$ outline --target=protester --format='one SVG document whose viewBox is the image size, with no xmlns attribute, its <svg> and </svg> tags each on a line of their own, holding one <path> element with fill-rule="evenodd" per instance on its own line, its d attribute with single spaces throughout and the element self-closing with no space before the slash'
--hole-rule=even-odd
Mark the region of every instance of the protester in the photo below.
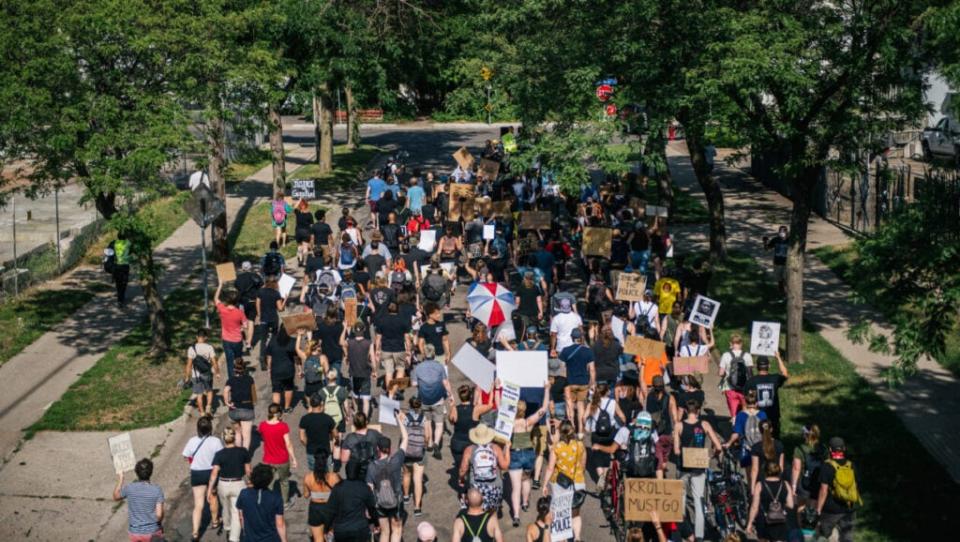
<svg viewBox="0 0 960 542">
<path fill-rule="evenodd" d="M 470 445 L 464 450 L 459 469 L 459 478 L 461 486 L 466 484 L 469 476 L 469 488 L 477 489 L 482 496 L 484 510 L 496 512 L 500 509 L 503 493 L 503 486 L 501 476 L 502 471 L 508 469 L 510 464 L 510 444 L 503 446 L 493 443 L 495 433 L 491 427 L 484 423 L 481 423 L 469 431 Z"/>
<path fill-rule="evenodd" d="M 289 336 L 285 328 L 282 326 L 267 346 L 266 363 L 270 377 L 272 393 L 272 403 L 279 405 L 282 404 L 284 412 L 289 413 L 293 408 L 293 398 L 296 387 L 295 378 L 298 374 L 303 374 L 299 358 L 295 356 L 296 344 L 304 335 L 304 329 L 298 329 L 296 342 Z"/>
<path fill-rule="evenodd" d="M 828 454 L 828 450 L 820 441 L 820 427 L 816 424 L 811 424 L 803 427 L 802 442 L 794 449 L 791 467 L 791 486 L 795 496 L 798 522 L 802 524 L 807 523 L 808 511 L 816 511 L 816 499 L 819 495 L 819 486 L 820 472 Z"/>
<path fill-rule="evenodd" d="M 129 283 L 130 267 L 132 259 L 132 244 L 123 231 L 117 233 L 117 239 L 111 242 L 105 251 L 107 258 L 111 263 L 112 269 L 107 269 L 111 274 L 115 284 L 118 306 L 122 308 L 126 306 L 126 291 Z"/>
<path fill-rule="evenodd" d="M 328 529 L 332 522 L 331 511 L 328 505 L 332 489 L 340 482 L 340 476 L 328 470 L 330 459 L 329 453 L 321 449 L 311 459 L 308 454 L 308 464 L 312 467 L 303 480 L 304 496 L 309 502 L 308 509 L 308 522 L 313 542 L 325 542 Z"/>
<path fill-rule="evenodd" d="M 218 286 L 213 299 L 221 321 L 221 337 L 226 363 L 227 377 L 234 374 L 234 361 L 243 355 L 243 332 L 247 326 L 247 319 L 243 309 L 239 305 L 238 298 L 235 292 L 231 291 L 224 294 L 221 303 L 221 294 L 223 286 L 222 281 Z"/>
<path fill-rule="evenodd" d="M 375 495 L 365 481 L 366 467 L 362 465 L 359 457 L 345 463 L 345 469 L 346 479 L 333 486 L 328 503 L 329 514 L 332 519 L 332 526 L 335 542 L 369 542 L 371 538 L 370 528 L 377 523 L 377 514 Z"/>
<path fill-rule="evenodd" d="M 566 364 L 567 386 L 565 392 L 566 417 L 576 422 L 578 438 L 582 438 L 586 413 L 585 407 L 589 392 L 596 387 L 596 375 L 594 359 L 594 355 L 590 348 L 582 345 L 583 335 L 581 328 L 576 328 L 571 331 L 570 337 L 572 342 L 561 350 L 559 354 L 559 359 Z"/>
<path fill-rule="evenodd" d="M 267 465 L 261 464 L 253 468 L 250 475 L 250 486 L 242 490 L 237 499 L 237 509 L 241 522 L 245 540 L 254 540 L 268 542 L 287 542 L 286 525 L 284 518 L 284 506 L 281 496 L 269 489 L 274 480 L 274 469 Z"/>
<path fill-rule="evenodd" d="M 256 311 L 256 329 L 253 344 L 261 344 L 260 355 L 260 370 L 266 370 L 266 360 L 267 346 L 278 331 L 279 323 L 279 313 L 285 309 L 286 300 L 280 297 L 278 283 L 275 279 L 268 279 L 262 288 L 257 291 L 255 303 Z"/>
<path fill-rule="evenodd" d="M 440 443 L 443 434 L 445 410 L 448 401 L 452 401 L 452 392 L 445 367 L 436 360 L 436 350 L 432 344 L 425 344 L 423 351 L 423 360 L 414 369 L 411 375 L 411 385 L 415 387 L 422 405 L 422 411 L 427 418 L 425 426 L 428 446 L 432 451 L 435 459 L 442 459 Z"/>
<path fill-rule="evenodd" d="M 370 463 L 365 479 L 375 496 L 378 521 L 380 533 L 379 538 L 380 542 L 400 542 L 402 535 L 402 516 L 403 512 L 402 481 L 405 458 L 405 450 L 407 443 L 406 419 L 403 411 L 396 411 L 395 415 L 401 438 L 398 448 L 392 455 L 390 438 L 380 435 L 377 444 L 377 458 Z"/>
<path fill-rule="evenodd" d="M 549 389 L 549 385 L 545 384 L 543 391 L 543 398 L 538 409 L 531 413 L 527 412 L 527 403 L 522 399 L 518 401 L 513 430 L 511 437 L 510 462 L 508 468 L 511 485 L 511 499 L 513 526 L 517 528 L 520 524 L 520 512 L 528 509 L 536 456 L 534 444 L 533 433 L 542 417 L 546 415 Z"/>
<path fill-rule="evenodd" d="M 213 468 L 213 460 L 217 452 L 223 449 L 223 444 L 219 438 L 212 436 L 213 426 L 211 418 L 206 415 L 197 420 L 197 436 L 191 437 L 185 445 L 182 454 L 189 464 L 190 480 L 193 497 L 192 524 L 193 529 L 192 540 L 199 541 L 201 522 L 205 502 L 209 502 L 210 514 L 213 519 L 212 525 L 218 526 L 218 501 L 215 497 L 207 501 L 207 491 Z"/>
<path fill-rule="evenodd" d="M 284 192 L 280 189 L 276 194 L 271 204 L 271 215 L 272 223 L 275 233 L 275 243 L 280 246 L 286 245 L 287 238 L 286 229 L 288 215 L 293 212 L 293 207 L 286 201 Z"/>
<path fill-rule="evenodd" d="M 763 246 L 765 250 L 773 250 L 774 276 L 777 281 L 779 289 L 782 295 L 786 296 L 786 270 L 787 256 L 789 248 L 788 233 L 788 228 L 785 226 L 780 226 L 776 237 L 770 238 L 763 236 Z"/>
<path fill-rule="evenodd" d="M 370 414 L 371 391 L 372 387 L 371 380 L 377 378 L 377 356 L 373 342 L 366 335 L 366 327 L 362 322 L 358 322 L 353 327 L 346 346 L 346 357 L 350 372 L 351 388 L 353 396 L 361 401 L 361 411 L 365 416 Z"/>
<path fill-rule="evenodd" d="M 403 490 L 403 499 L 405 507 L 411 501 L 411 485 L 413 490 L 414 517 L 422 517 L 422 504 L 424 488 L 424 474 L 426 463 L 427 442 L 425 426 L 425 415 L 422 410 L 422 404 L 419 398 L 413 396 L 409 401 L 410 410 L 405 417 L 404 425 L 407 432 L 407 443 L 404 449 Z"/>
<path fill-rule="evenodd" d="M 472 487 L 467 493 L 466 498 L 467 507 L 456 518 L 453 525 L 452 542 L 503 542 L 504 538 L 499 526 L 496 513 L 487 506 L 487 501 L 480 490 Z"/>
<path fill-rule="evenodd" d="M 829 457 L 820 469 L 820 487 L 816 507 L 819 523 L 816 531 L 821 537 L 830 538 L 835 529 L 838 533 L 838 541 L 843 542 L 850 542 L 854 541 L 855 512 L 863 504 L 858 487 L 858 474 L 852 463 L 846 456 L 846 445 L 841 437 L 832 437 L 829 441 Z"/>
<path fill-rule="evenodd" d="M 722 450 L 721 441 L 710 423 L 700 417 L 701 403 L 694 398 L 686 402 L 685 416 L 680 422 L 674 426 L 673 438 L 674 454 L 682 459 L 682 448 L 705 448 L 708 437 L 716 451 Z M 705 526 L 705 505 L 704 501 L 706 480 L 706 469 L 695 467 L 684 467 L 681 460 L 678 469 L 681 479 L 684 483 L 686 499 L 686 515 L 694 519 L 694 531 L 696 538 L 703 539 Z"/>
<path fill-rule="evenodd" d="M 212 415 L 214 398 L 213 385 L 214 376 L 219 377 L 219 366 L 215 350 L 212 345 L 207 343 L 207 329 L 199 328 L 196 333 L 196 343 L 187 349 L 187 362 L 184 368 L 186 380 L 191 383 L 192 394 L 190 400 L 195 402 L 198 412 L 201 416 L 206 415 Z"/>
<path fill-rule="evenodd" d="M 536 507 L 536 521 L 528 526 L 525 533 L 525 542 L 551 542 L 551 525 L 553 518 L 551 507 L 551 497 L 547 496 L 538 499 Z"/>
<path fill-rule="evenodd" d="M 214 455 L 212 463 L 213 467 L 207 489 L 207 500 L 212 503 L 219 497 L 223 514 L 222 521 L 211 523 L 211 528 L 216 530 L 219 535 L 225 526 L 230 542 L 239 542 L 241 533 L 241 525 L 236 503 L 240 493 L 245 487 L 244 478 L 250 476 L 252 471 L 250 454 L 247 449 L 236 445 L 235 432 L 233 428 L 226 428 L 223 432 L 223 440 L 224 448 L 220 450 Z"/>
<path fill-rule="evenodd" d="M 292 503 L 289 499 L 289 486 L 288 481 L 290 477 L 291 468 L 297 468 L 297 463 L 289 433 L 289 426 L 282 419 L 283 412 L 279 404 L 273 402 L 268 409 L 268 418 L 259 424 L 258 431 L 261 437 L 264 451 L 263 464 L 270 466 L 273 470 L 275 480 L 279 484 L 283 505 L 288 508 Z"/>
<path fill-rule="evenodd" d="M 720 385 L 720 390 L 724 393 L 731 417 L 736 417 L 738 412 L 745 406 L 744 392 L 748 381 L 753 375 L 752 371 L 753 363 L 751 355 L 742 349 L 742 335 L 734 333 L 730 339 L 730 349 L 721 356 L 719 367 Z"/>
<path fill-rule="evenodd" d="M 794 509 L 794 497 L 788 485 L 781 477 L 782 469 L 777 463 L 771 462 L 764 465 L 764 476 L 762 480 L 757 481 L 751 486 L 752 498 L 747 525 L 745 529 L 746 533 L 755 533 L 760 542 L 786 542 L 789 536 L 788 525 L 788 509 Z"/>
<path fill-rule="evenodd" d="M 480 416 L 489 409 L 475 401 L 474 389 L 470 386 L 465 384 L 459 387 L 457 393 L 460 403 L 448 413 L 448 421 L 454 425 L 450 441 L 450 448 L 453 459 L 453 464 L 457 469 L 461 465 L 465 450 L 471 446 L 470 432 L 479 424 Z"/>
<path fill-rule="evenodd" d="M 256 385 L 253 379 L 247 372 L 247 362 L 239 357 L 235 362 L 234 371 L 224 386 L 223 393 L 224 404 L 229 408 L 228 417 L 235 423 L 236 439 L 236 444 L 249 450 L 252 443 L 252 423 L 255 417 L 254 409 L 257 399 Z"/>
<path fill-rule="evenodd" d="M 307 466 L 311 471 L 315 470 L 314 461 L 318 454 L 322 454 L 330 460 L 332 452 L 331 443 L 337 439 L 338 435 L 337 424 L 333 418 L 325 412 L 326 406 L 323 398 L 315 394 L 308 399 L 309 407 L 308 413 L 301 417 L 298 428 L 298 434 L 300 443 L 305 446 L 307 459 Z M 332 395 L 335 401 L 336 396 Z"/>
<path fill-rule="evenodd" d="M 558 484 L 568 487 L 573 487 L 575 491 L 572 506 L 572 527 L 574 535 L 574 540 L 581 540 L 582 522 L 580 515 L 580 509 L 585 502 L 586 490 L 586 468 L 587 456 L 584 444 L 576 436 L 574 427 L 570 420 L 563 420 L 559 425 L 554 419 L 551 423 L 551 444 L 549 461 L 545 473 L 545 478 L 550 480 L 550 484 L 543 484 L 543 495 L 549 495 L 551 484 Z"/>
<path fill-rule="evenodd" d="M 137 480 L 129 484 L 123 485 L 124 475 L 122 471 L 118 473 L 118 480 L 113 492 L 114 501 L 126 500 L 128 508 L 128 534 L 130 542 L 162 542 L 163 536 L 162 524 L 164 517 L 164 495 L 161 487 L 150 482 L 154 466 L 150 459 L 144 458 L 137 462 L 134 468 Z"/>
<path fill-rule="evenodd" d="M 773 424 L 774 434 L 779 439 L 780 431 L 780 396 L 779 391 L 789 376 L 788 370 L 778 351 L 776 357 L 778 364 L 779 374 L 770 374 L 770 360 L 766 357 L 760 357 L 757 361 L 757 374 L 748 379 L 745 385 L 745 390 L 756 390 L 758 405 Z"/>
</svg>

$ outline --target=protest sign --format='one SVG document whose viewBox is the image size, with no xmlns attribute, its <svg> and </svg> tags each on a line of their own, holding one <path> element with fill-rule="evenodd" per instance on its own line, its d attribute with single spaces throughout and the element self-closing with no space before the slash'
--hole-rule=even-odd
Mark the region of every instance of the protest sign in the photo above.
<svg viewBox="0 0 960 542">
<path fill-rule="evenodd" d="M 378 422 L 382 424 L 397 426 L 398 424 L 397 420 L 395 416 L 395 411 L 400 410 L 400 402 L 382 394 L 378 399 L 379 405 Z"/>
<path fill-rule="evenodd" d="M 626 478 L 625 483 L 625 519 L 628 521 L 647 522 L 651 520 L 650 512 L 657 512 L 660 522 L 679 522 L 683 520 L 684 512 L 684 481 L 678 480 L 635 478 Z"/>
<path fill-rule="evenodd" d="M 475 199 L 475 207 L 476 213 L 485 218 L 491 217 L 493 213 L 493 202 L 489 196 L 483 196 Z"/>
<path fill-rule="evenodd" d="M 459 221 L 461 217 L 466 220 L 472 220 L 475 214 L 475 199 L 474 186 L 467 184 L 458 183 L 450 186 L 450 195 L 448 205 L 448 215 L 447 220 L 453 222 Z"/>
<path fill-rule="evenodd" d="M 669 211 L 668 207 L 662 206 L 658 206 L 656 209 L 656 217 L 667 218 L 668 216 Z"/>
<path fill-rule="evenodd" d="M 495 376 L 495 365 L 491 362 L 468 343 L 464 343 L 452 360 L 453 365 L 459 369 L 466 377 L 477 385 L 482 390 L 489 391 L 492 387 Z"/>
<path fill-rule="evenodd" d="M 136 462 L 131 440 L 130 433 L 124 433 L 107 439 L 110 448 L 115 472 L 118 474 L 129 470 L 133 470 Z"/>
<path fill-rule="evenodd" d="M 646 277 L 638 273 L 628 273 L 624 272 L 619 274 L 616 281 L 617 286 L 615 298 L 619 301 L 642 301 L 644 292 L 646 287 Z"/>
<path fill-rule="evenodd" d="M 585 256 L 598 256 L 608 258 L 611 256 L 612 244 L 612 230 L 609 228 L 585 227 L 583 231 L 582 251 Z"/>
<path fill-rule="evenodd" d="M 708 373 L 710 357 L 709 355 L 691 357 L 675 357 L 673 361 L 673 372 L 675 375 L 698 374 L 703 374 Z"/>
<path fill-rule="evenodd" d="M 490 181 L 495 181 L 499 173 L 501 163 L 494 160 L 483 158 L 480 161 L 479 171 L 483 178 Z"/>
<path fill-rule="evenodd" d="M 493 240 L 495 237 L 495 225 L 491 224 L 486 224 L 483 228 L 483 240 Z"/>
<path fill-rule="evenodd" d="M 684 447 L 682 450 L 682 464 L 684 468 L 696 468 L 701 469 L 710 467 L 709 466 L 710 461 L 709 448 L 698 448 Z"/>
<path fill-rule="evenodd" d="M 573 538 L 572 519 L 572 503 L 574 495 L 574 486 L 563 488 L 555 483 L 551 485 L 551 510 L 553 518 L 550 528 L 550 540 L 568 540 Z"/>
<path fill-rule="evenodd" d="M 655 217 L 657 216 L 657 206 L 648 204 L 645 207 L 645 209 L 644 216 L 648 218 Z"/>
<path fill-rule="evenodd" d="M 779 347 L 780 329 L 780 322 L 753 322 L 751 335 L 750 352 L 753 355 L 766 356 L 776 356 Z"/>
<path fill-rule="evenodd" d="M 479 242 L 467 245 L 466 250 L 469 259 L 477 259 L 482 257 L 483 253 L 483 243 Z"/>
<path fill-rule="evenodd" d="M 695 301 L 689 320 L 693 323 L 712 330 L 718 311 L 720 307 L 720 303 L 704 296 L 698 295 Z"/>
<path fill-rule="evenodd" d="M 349 327 L 353 327 L 356 324 L 358 316 L 357 311 L 358 307 L 356 298 L 350 298 L 343 300 L 344 321 Z"/>
<path fill-rule="evenodd" d="M 280 295 L 282 299 L 286 299 L 289 295 L 293 288 L 297 280 L 293 277 L 285 273 L 281 275 L 281 276 L 278 282 L 278 286 Z"/>
<path fill-rule="evenodd" d="M 461 168 L 465 170 L 469 170 L 472 169 L 474 162 L 474 158 L 468 150 L 464 147 L 460 147 L 457 151 L 453 153 L 453 157 Z"/>
<path fill-rule="evenodd" d="M 428 253 L 432 253 L 434 251 L 436 244 L 436 237 L 437 231 L 432 229 L 428 229 L 419 231 L 419 239 L 418 248 Z"/>
<path fill-rule="evenodd" d="M 501 217 L 505 219 L 512 220 L 511 201 L 493 201 L 492 206 L 493 215 Z"/>
<path fill-rule="evenodd" d="M 520 395 L 520 387 L 509 382 L 502 381 L 502 390 L 496 423 L 494 424 L 495 439 L 502 443 L 510 442 L 517 412 L 517 405 Z"/>
<path fill-rule="evenodd" d="M 522 230 L 534 230 L 551 229 L 552 215 L 549 211 L 524 211 L 520 213 L 520 223 L 519 228 Z"/>
<path fill-rule="evenodd" d="M 316 198 L 316 188 L 315 179 L 304 179 L 300 180 L 292 180 L 291 196 L 296 199 L 301 199 L 308 200 Z"/>
<path fill-rule="evenodd" d="M 503 382 L 510 382 L 523 387 L 529 387 L 542 388 L 548 377 L 547 368 L 547 351 L 496 351 L 496 365 L 497 377 Z"/>
<path fill-rule="evenodd" d="M 625 333 L 624 329 L 626 322 L 616 316 L 612 316 L 610 322 L 611 329 L 614 336 L 621 345 L 625 342 Z"/>
<path fill-rule="evenodd" d="M 301 313 L 283 317 L 282 322 L 287 334 L 293 337 L 296 335 L 298 329 L 304 328 L 308 330 L 312 330 L 316 329 L 316 316 L 311 312 L 309 313 Z"/>
<path fill-rule="evenodd" d="M 236 280 L 237 277 L 235 265 L 231 262 L 228 262 L 216 265 L 216 271 L 218 279 L 221 284 Z"/>
<path fill-rule="evenodd" d="M 646 359 L 660 359 L 665 353 L 665 346 L 663 342 L 633 335 L 627 337 L 624 346 L 624 352 L 631 355 L 640 356 Z"/>
</svg>

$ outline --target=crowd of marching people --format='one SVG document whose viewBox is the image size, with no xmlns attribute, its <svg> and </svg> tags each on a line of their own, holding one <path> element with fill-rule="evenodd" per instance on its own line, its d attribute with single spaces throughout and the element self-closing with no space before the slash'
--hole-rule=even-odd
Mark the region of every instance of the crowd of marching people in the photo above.
<svg viewBox="0 0 960 542">
<path fill-rule="evenodd" d="M 854 512 L 859 502 L 855 471 L 840 437 L 824 438 L 815 424 L 805 428 L 800 446 L 788 451 L 781 440 L 780 390 L 790 373 L 782 358 L 750 357 L 739 334 L 717 345 L 712 330 L 689 321 L 695 295 L 708 293 L 709 267 L 675 255 L 666 218 L 648 216 L 629 199 L 646 185 L 634 177 L 583 186 L 579 193 L 564 193 L 547 171 L 513 171 L 500 142 L 490 141 L 481 156 L 498 165 L 498 172 L 461 162 L 445 177 L 391 163 L 365 183 L 370 219 L 360 221 L 348 207 L 335 217 L 278 193 L 270 205 L 274 239 L 260 262 L 242 262 L 236 279 L 216 290 L 224 365 L 207 331 L 199 330 L 184 367 L 198 411 L 197 434 L 185 447 L 193 493 L 193 538 L 199 541 L 206 509 L 212 519 L 206 532 L 228 532 L 228 540 L 287 541 L 284 510 L 306 505 L 312 540 L 400 542 L 405 522 L 416 520 L 418 540 L 437 540 L 436 528 L 421 519 L 431 500 L 459 499 L 461 511 L 454 518 L 428 518 L 449 523 L 452 541 L 553 540 L 554 493 L 572 489 L 571 540 L 601 540 L 607 533 L 583 533 L 581 509 L 605 504 L 617 471 L 626 477 L 682 480 L 685 498 L 683 521 L 624 522 L 623 537 L 636 540 L 698 540 L 745 536 L 773 541 L 795 540 L 814 525 L 823 537 L 838 529 L 842 541 L 852 540 Z M 544 351 L 548 359 L 548 378 L 541 386 L 521 388 L 510 440 L 497 439 L 495 429 L 504 387 L 498 379 L 488 388 L 455 377 L 449 325 L 467 325 L 466 344 L 492 363 L 498 351 Z M 681 459 L 689 448 L 707 448 L 744 477 L 743 513 L 738 528 L 720 529 L 708 494 L 716 469 L 688 466 Z M 131 540 L 154 540 L 161 535 L 163 493 L 149 482 L 153 465 L 145 459 L 136 465 L 137 483 L 118 485 L 114 497 L 129 501 Z M 729 420 L 717 421 L 724 405 L 712 404 L 707 415 L 702 374 L 673 375 L 672 359 L 713 355 Z M 584 250 L 583 228 L 611 228 L 609 254 L 599 256 Z M 640 275 L 646 285 L 637 301 L 617 300 L 617 277 L 624 272 Z M 662 355 L 646 356 L 625 353 L 626 342 L 634 335 L 664 343 Z M 220 373 L 227 425 L 214 435 L 215 385 Z M 380 423 L 383 401 L 390 401 L 399 438 L 391 440 Z M 449 466 L 450 480 L 429 480 L 425 467 L 430 460 Z M 251 372 L 258 369 L 269 374 L 270 398 L 260 398 Z M 280 253 L 292 229 L 297 258 L 290 262 Z M 529 210 L 549 213 L 549 221 L 532 225 L 522 218 Z M 304 275 L 294 296 L 285 280 L 295 270 Z M 296 408 L 306 411 L 294 429 L 283 420 Z M 294 478 L 304 505 L 299 505 L 289 489 Z M 450 308 L 466 292 L 466 312 Z M 305 449 L 306 465 L 297 464 L 297 447 Z M 262 459 L 254 465 L 251 449 L 262 448 Z M 623 509 L 604 510 L 613 522 Z"/>
</svg>

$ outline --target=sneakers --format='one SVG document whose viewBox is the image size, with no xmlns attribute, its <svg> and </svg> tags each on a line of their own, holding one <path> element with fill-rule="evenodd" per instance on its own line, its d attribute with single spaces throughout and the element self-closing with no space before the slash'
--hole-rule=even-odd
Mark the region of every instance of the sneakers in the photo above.
<svg viewBox="0 0 960 542">
<path fill-rule="evenodd" d="M 532 482 L 532 486 L 531 486 L 533 490 L 537 490 L 541 489 L 541 483 L 539 479 L 534 479 Z"/>
<path fill-rule="evenodd" d="M 512 521 L 513 528 L 514 527 L 519 527 L 520 525 L 520 518 L 518 517 L 514 517 Z"/>
<path fill-rule="evenodd" d="M 441 450 L 439 446 L 438 446 L 433 449 L 433 455 L 434 459 L 438 460 L 442 460 L 442 455 Z"/>
<path fill-rule="evenodd" d="M 409 505 L 411 498 L 411 496 L 410 495 L 406 495 L 403 497 L 403 501 L 404 505 Z"/>
<path fill-rule="evenodd" d="M 422 512 L 422 508 L 415 508 L 414 511 L 414 517 L 420 517 L 424 514 Z"/>
</svg>

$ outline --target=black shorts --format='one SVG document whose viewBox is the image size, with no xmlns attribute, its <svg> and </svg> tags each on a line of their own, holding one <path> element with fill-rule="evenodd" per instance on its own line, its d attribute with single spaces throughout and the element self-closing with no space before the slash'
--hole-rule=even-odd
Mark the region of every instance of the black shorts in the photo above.
<svg viewBox="0 0 960 542">
<path fill-rule="evenodd" d="M 378 518 L 397 518 L 402 517 L 403 505 L 402 499 L 398 497 L 399 503 L 396 508 L 388 509 L 384 509 L 378 506 L 376 508 Z"/>
<path fill-rule="evenodd" d="M 255 321 L 256 317 L 256 304 L 255 300 L 250 300 L 248 301 L 242 301 L 243 310 L 246 317 L 250 322 Z"/>
<path fill-rule="evenodd" d="M 352 390 L 355 396 L 364 396 L 369 397 L 371 394 L 371 381 L 370 377 L 352 377 Z"/>
<path fill-rule="evenodd" d="M 191 487 L 204 486 L 208 486 L 211 476 L 212 470 L 194 470 L 190 469 L 190 475 Z"/>
<path fill-rule="evenodd" d="M 288 391 L 294 391 L 295 389 L 294 376 L 283 378 L 279 378 L 271 377 L 271 381 L 272 389 L 273 393 L 280 393 Z"/>
<path fill-rule="evenodd" d="M 310 231 L 307 229 L 295 229 L 295 239 L 297 243 L 305 243 L 309 241 L 310 237 Z"/>
<path fill-rule="evenodd" d="M 308 510 L 308 525 L 312 527 L 326 526 L 331 524 L 330 512 L 328 507 L 328 503 L 318 503 L 310 502 Z"/>
</svg>

